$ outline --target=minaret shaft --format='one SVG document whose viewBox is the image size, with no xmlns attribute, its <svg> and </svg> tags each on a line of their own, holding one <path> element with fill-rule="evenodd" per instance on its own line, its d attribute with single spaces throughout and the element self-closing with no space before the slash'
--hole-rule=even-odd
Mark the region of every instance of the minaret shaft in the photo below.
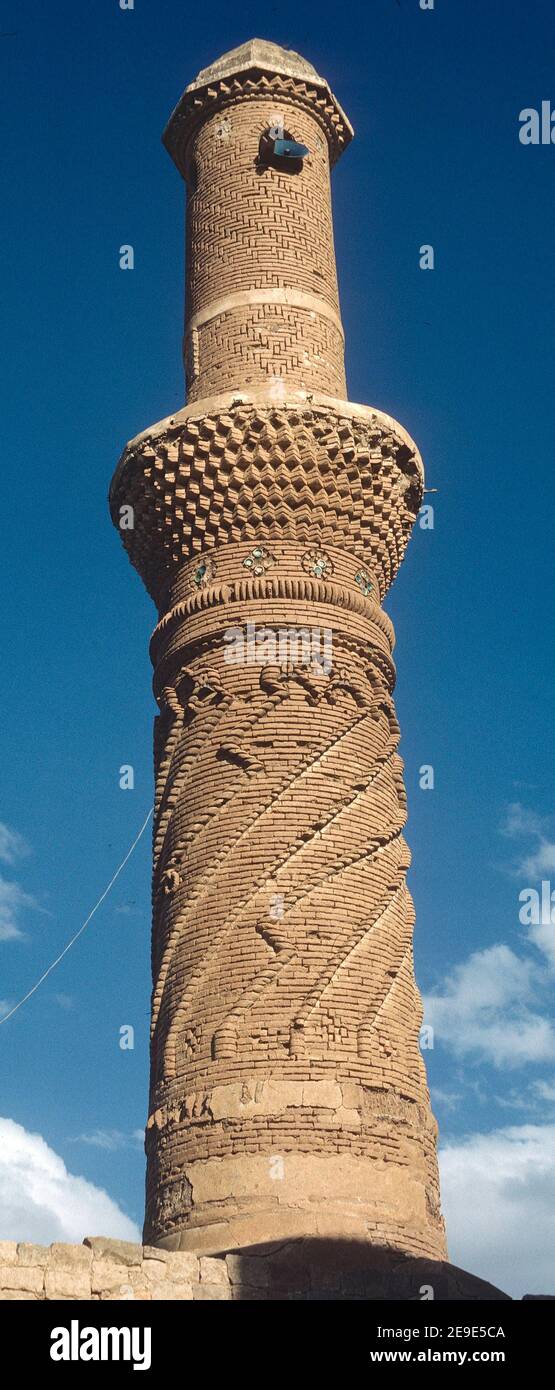
<svg viewBox="0 0 555 1390">
<path fill-rule="evenodd" d="M 216 113 L 205 121 L 194 140 L 188 168 L 191 191 L 188 197 L 185 358 L 189 402 L 227 390 L 243 390 L 270 381 L 344 397 L 345 389 L 343 332 L 340 318 L 333 239 L 328 145 L 318 120 L 290 102 L 259 98 Z M 279 122 L 308 146 L 310 153 L 299 175 L 256 164 L 261 135 Z"/>
<path fill-rule="evenodd" d="M 127 446 L 113 481 L 110 506 L 117 525 L 121 506 L 133 507 L 134 526 L 122 538 L 161 613 L 151 646 L 156 696 L 152 1042 L 145 1239 L 150 1243 L 212 1252 L 302 1237 L 346 1239 L 439 1259 L 445 1256 L 435 1153 L 436 1133 L 419 1046 L 421 1007 L 412 964 L 413 905 L 405 881 L 410 856 L 403 835 L 406 807 L 394 704 L 393 628 L 380 604 L 399 567 L 421 499 L 423 474 L 419 453 L 400 425 L 380 412 L 346 402 L 328 171 L 350 134 L 348 123 L 326 84 L 297 56 L 256 41 L 223 59 L 188 88 L 167 129 L 165 141 L 188 183 L 186 356 L 189 404 Z M 297 171 L 257 161 L 261 135 L 278 122 L 310 151 Z"/>
</svg>

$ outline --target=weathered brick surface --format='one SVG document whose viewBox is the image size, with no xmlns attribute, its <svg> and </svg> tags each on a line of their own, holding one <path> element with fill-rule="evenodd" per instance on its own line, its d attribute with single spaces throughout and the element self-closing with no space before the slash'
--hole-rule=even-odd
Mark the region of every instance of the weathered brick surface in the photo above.
<svg viewBox="0 0 555 1390">
<path fill-rule="evenodd" d="M 412 965 L 413 906 L 405 881 L 410 856 L 402 834 L 407 811 L 394 704 L 393 628 L 380 606 L 402 560 L 422 496 L 423 470 L 418 450 L 401 426 L 384 414 L 346 402 L 328 170 L 351 134 L 345 117 L 323 80 L 300 58 L 257 43 L 230 55 L 188 88 L 168 127 L 165 141 L 188 184 L 186 353 L 189 405 L 128 445 L 114 478 L 110 501 L 116 526 L 123 506 L 133 506 L 133 528 L 121 531 L 128 553 L 160 609 L 152 646 L 156 698 L 152 1043 L 145 1240 L 207 1255 L 282 1239 L 355 1240 L 440 1259 L 445 1253 L 435 1150 L 436 1134 L 418 1042 L 421 1008 Z M 259 136 L 278 121 L 310 150 L 300 169 L 259 166 Z M 245 634 L 248 623 L 269 632 L 258 649 L 230 662 L 229 630 Z M 330 634 L 333 658 L 325 668 L 317 668 L 298 634 Z M 311 1273 L 297 1268 L 290 1248 L 284 1292 L 309 1292 Z M 218 1279 L 199 1280 L 196 1297 L 227 1296 L 228 1267 L 218 1265 Z M 235 1284 L 251 1287 L 248 1268 Z"/>
</svg>

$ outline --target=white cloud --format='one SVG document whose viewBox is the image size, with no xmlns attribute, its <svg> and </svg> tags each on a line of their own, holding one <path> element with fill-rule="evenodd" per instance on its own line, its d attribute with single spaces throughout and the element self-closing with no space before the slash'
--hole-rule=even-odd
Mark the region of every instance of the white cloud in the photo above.
<svg viewBox="0 0 555 1390">
<path fill-rule="evenodd" d="M 60 1008 L 66 1011 L 72 1010 L 74 1007 L 74 999 L 70 996 L 62 992 L 59 992 L 54 995 L 54 999 Z"/>
<path fill-rule="evenodd" d="M 120 1209 L 104 1190 L 83 1178 L 68 1172 L 63 1161 L 39 1134 L 30 1133 L 11 1119 L 0 1119 L 0 1238 L 48 1244 L 54 1241 L 81 1242 L 86 1235 L 101 1235 L 134 1241 L 140 1240 L 139 1228 Z"/>
<path fill-rule="evenodd" d="M 458 1110 L 462 1096 L 462 1092 L 449 1091 L 434 1085 L 431 1090 L 432 1100 L 433 1104 L 443 1106 L 449 1111 Z"/>
<path fill-rule="evenodd" d="M 507 805 L 505 819 L 500 828 L 502 834 L 509 838 L 520 838 L 524 836 L 538 836 L 542 834 L 544 823 L 544 819 L 518 802 Z"/>
<path fill-rule="evenodd" d="M 24 909 L 43 911 L 32 896 L 24 891 L 18 882 L 6 879 L 0 873 L 0 942 L 21 939 L 24 935 L 20 923 L 20 915 Z M 0 821 L 0 861 L 12 866 L 31 852 L 23 837 L 4 823 Z"/>
<path fill-rule="evenodd" d="M 124 1134 L 116 1130 L 97 1130 L 87 1134 L 84 1133 L 74 1137 L 70 1142 L 81 1143 L 109 1151 L 115 1151 L 125 1146 L 126 1142 L 126 1138 Z"/>
<path fill-rule="evenodd" d="M 528 929 L 528 938 L 544 956 L 547 964 L 551 972 L 555 971 L 555 920 L 550 923 L 543 922 L 531 925 Z"/>
<path fill-rule="evenodd" d="M 14 940 L 23 936 L 19 921 L 20 912 L 25 908 L 37 909 L 38 905 L 33 898 L 23 890 L 17 882 L 5 880 L 0 874 L 0 941 Z"/>
<path fill-rule="evenodd" d="M 514 867 L 517 874 L 534 880 L 555 871 L 555 843 L 549 834 L 553 817 L 543 817 L 525 807 L 520 803 L 514 803 L 508 806 L 506 816 L 500 831 L 505 837 L 513 839 L 531 839 L 537 841 L 532 851 L 519 859 Z"/>
<path fill-rule="evenodd" d="M 500 1067 L 518 1066 L 531 1062 L 545 1062 L 555 1059 L 555 1031 L 550 1021 L 533 1009 L 535 991 L 541 982 L 541 976 L 534 964 L 518 956 L 504 944 L 497 944 L 482 951 L 473 953 L 446 977 L 441 990 L 429 995 L 424 1000 L 426 1023 L 433 1025 L 436 1040 L 448 1046 L 459 1056 L 473 1054 Z"/>
<path fill-rule="evenodd" d="M 0 858 L 4 863 L 11 864 L 24 857 L 30 852 L 29 847 L 24 839 L 18 832 L 11 829 L 4 823 L 0 822 Z"/>
<path fill-rule="evenodd" d="M 533 1089 L 541 1099 L 550 1102 L 555 1102 L 555 1082 L 551 1082 L 542 1080 L 537 1080 L 534 1084 Z"/>
<path fill-rule="evenodd" d="M 519 873 L 531 879 L 538 879 L 545 875 L 555 871 L 555 842 L 549 841 L 541 837 L 533 853 L 522 860 L 519 866 Z"/>
<path fill-rule="evenodd" d="M 529 1125 L 502 1128 L 489 1135 L 476 1134 L 445 1146 L 440 1153 L 443 1210 L 446 1221 L 450 1258 L 453 1263 L 490 1282 L 514 1297 L 520 1298 L 525 1293 L 555 1293 L 555 1125 Z"/>
<path fill-rule="evenodd" d="M 116 1151 L 137 1143 L 137 1134 L 142 1144 L 144 1136 L 143 1131 L 135 1130 L 129 1135 L 116 1129 L 106 1130 L 99 1129 L 88 1134 L 83 1133 L 70 1141 L 80 1143 L 110 1151 Z"/>
</svg>

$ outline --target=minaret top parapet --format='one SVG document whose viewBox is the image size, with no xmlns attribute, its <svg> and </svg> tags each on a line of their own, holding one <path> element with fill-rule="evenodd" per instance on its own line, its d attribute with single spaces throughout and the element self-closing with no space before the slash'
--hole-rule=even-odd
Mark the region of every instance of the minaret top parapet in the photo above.
<svg viewBox="0 0 555 1390">
<path fill-rule="evenodd" d="M 163 142 L 181 173 L 185 173 L 186 149 L 190 136 L 208 115 L 237 100 L 286 95 L 307 108 L 320 120 L 328 140 L 331 164 L 335 162 L 353 136 L 352 126 L 328 84 L 302 56 L 269 41 L 254 38 L 226 53 L 200 72 L 187 87 L 172 114 L 163 134 Z"/>
<path fill-rule="evenodd" d="M 200 72 L 186 90 L 190 91 L 213 81 L 233 75 L 255 68 L 285 76 L 305 78 L 322 86 L 329 85 L 318 74 L 313 66 L 299 54 L 292 50 L 286 49 L 270 41 L 254 38 L 227 52 L 214 62 Z"/>
</svg>

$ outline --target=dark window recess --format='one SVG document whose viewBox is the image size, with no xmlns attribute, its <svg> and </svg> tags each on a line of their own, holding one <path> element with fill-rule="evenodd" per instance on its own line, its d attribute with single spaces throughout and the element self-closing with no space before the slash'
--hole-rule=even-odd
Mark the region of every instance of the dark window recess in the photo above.
<svg viewBox="0 0 555 1390">
<path fill-rule="evenodd" d="M 262 134 L 259 145 L 258 162 L 259 167 L 273 167 L 284 172 L 298 173 L 302 171 L 304 158 L 309 154 L 308 147 L 295 140 L 289 131 L 280 132 L 278 136 L 274 136 L 271 128 Z"/>
<path fill-rule="evenodd" d="M 189 163 L 187 170 L 186 183 L 189 196 L 195 193 L 198 188 L 198 168 L 196 159 L 192 158 Z"/>
</svg>

